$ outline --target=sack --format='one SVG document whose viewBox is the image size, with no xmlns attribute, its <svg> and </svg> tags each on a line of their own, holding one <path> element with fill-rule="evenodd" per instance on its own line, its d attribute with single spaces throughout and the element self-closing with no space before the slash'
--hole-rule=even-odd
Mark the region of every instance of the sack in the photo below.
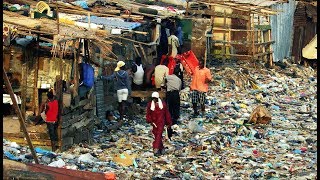
<svg viewBox="0 0 320 180">
<path fill-rule="evenodd" d="M 45 111 L 44 111 L 40 114 L 42 119 L 46 122 L 46 116 Z"/>
<path fill-rule="evenodd" d="M 89 64 L 85 63 L 81 63 L 82 72 L 83 84 L 88 87 L 92 87 L 94 84 L 94 71 L 93 67 Z"/>
<path fill-rule="evenodd" d="M 260 105 L 256 107 L 251 114 L 249 119 L 248 123 L 257 124 L 268 124 L 270 123 L 272 118 L 271 114 L 264 106 Z"/>
</svg>

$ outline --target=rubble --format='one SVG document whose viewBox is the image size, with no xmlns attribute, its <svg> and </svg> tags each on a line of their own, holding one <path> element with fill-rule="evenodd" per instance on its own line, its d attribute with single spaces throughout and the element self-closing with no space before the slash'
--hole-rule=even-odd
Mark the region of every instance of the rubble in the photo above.
<svg viewBox="0 0 320 180">
<path fill-rule="evenodd" d="M 246 68 L 245 74 L 238 65 L 231 68 L 226 68 L 222 66 L 216 66 L 211 69 L 215 78 L 208 93 L 206 104 L 206 115 L 192 118 L 193 111 L 188 95 L 189 89 L 185 88 L 181 93 L 181 116 L 178 124 L 172 128 L 178 133 L 173 136 L 171 141 L 165 139 L 166 154 L 158 158 L 153 155 L 152 148 L 153 137 L 150 131 L 152 127 L 145 122 L 145 114 L 138 115 L 131 119 L 127 119 L 119 129 L 107 131 L 103 129 L 96 129 L 94 133 L 94 145 L 76 144 L 66 152 L 58 153 L 50 158 L 50 153 L 37 152 L 41 164 L 63 167 L 70 169 L 85 170 L 95 172 L 115 172 L 117 179 L 150 179 L 154 178 L 193 179 L 212 179 L 216 178 L 231 179 L 315 179 L 317 169 L 317 107 L 316 88 L 317 82 L 316 73 L 312 70 L 288 64 L 285 69 Z M 30 154 L 30 150 L 25 147 L 17 145 L 4 139 L 3 145 L 5 158 L 20 160 L 24 162 L 30 162 L 34 160 L 26 157 L 22 158 L 22 154 Z M 272 120 L 265 124 L 248 124 L 251 114 L 259 104 L 270 113 Z M 239 76 L 242 72 L 246 75 Z"/>
</svg>

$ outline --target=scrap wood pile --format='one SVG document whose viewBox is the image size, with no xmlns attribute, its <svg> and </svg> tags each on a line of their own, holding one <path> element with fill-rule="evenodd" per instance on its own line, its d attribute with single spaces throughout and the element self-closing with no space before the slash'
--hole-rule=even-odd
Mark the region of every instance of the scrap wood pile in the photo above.
<svg viewBox="0 0 320 180">
<path fill-rule="evenodd" d="M 317 79 L 314 71 L 308 68 L 300 67 L 307 73 L 302 77 L 293 77 L 285 75 L 292 70 L 297 70 L 294 64 L 277 71 L 270 69 L 259 69 L 259 74 L 255 68 L 245 67 L 260 90 L 251 88 L 235 90 L 230 86 L 221 84 L 211 85 L 206 102 L 206 115 L 195 118 L 190 117 L 193 111 L 189 100 L 181 102 L 181 116 L 178 124 L 172 127 L 177 133 L 171 141 L 165 140 L 166 153 L 158 158 L 153 155 L 152 146 L 153 137 L 150 132 L 151 126 L 145 122 L 145 113 L 126 120 L 119 130 L 108 132 L 101 126 L 94 131 L 94 145 L 88 145 L 84 143 L 75 145 L 67 151 L 62 153 L 55 153 L 53 157 L 47 152 L 37 148 L 41 163 L 46 165 L 78 170 L 85 170 L 95 172 L 114 172 L 119 179 L 143 179 L 160 178 L 193 179 L 197 178 L 204 179 L 222 178 L 227 179 L 270 179 L 274 178 L 283 179 L 314 179 L 317 175 L 317 114 L 316 91 Z M 30 157 L 30 150 L 26 147 L 20 146 L 15 143 L 4 140 L 4 154 L 5 158 L 29 162 L 34 161 Z M 222 78 L 216 81 L 226 81 L 230 77 L 219 74 Z M 119 118 L 119 113 L 112 114 L 115 119 Z M 236 72 L 239 66 L 229 67 Z M 217 74 L 216 70 L 212 69 L 212 74 Z M 231 69 L 225 68 L 229 74 Z"/>
</svg>

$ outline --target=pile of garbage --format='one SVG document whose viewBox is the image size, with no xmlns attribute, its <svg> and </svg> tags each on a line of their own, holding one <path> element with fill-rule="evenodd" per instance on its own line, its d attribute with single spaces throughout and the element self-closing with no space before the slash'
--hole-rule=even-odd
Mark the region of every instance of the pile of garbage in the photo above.
<svg viewBox="0 0 320 180">
<path fill-rule="evenodd" d="M 154 157 L 152 150 L 153 137 L 150 131 L 152 127 L 145 122 L 145 114 L 138 115 L 125 121 L 119 129 L 107 131 L 101 128 L 94 131 L 94 145 L 79 144 L 62 153 L 54 153 L 40 148 L 36 148 L 41 164 L 58 167 L 96 172 L 115 172 L 118 179 L 150 179 L 155 178 L 202 179 L 222 178 L 227 179 L 290 179 L 294 178 L 313 179 L 317 176 L 317 108 L 316 88 L 317 82 L 316 73 L 308 68 L 299 72 L 295 68 L 302 69 L 293 65 L 284 69 L 256 69 L 248 67 L 244 68 L 235 65 L 231 68 L 217 67 L 211 69 L 214 79 L 207 96 L 205 116 L 192 117 L 193 112 L 188 93 L 188 87 L 181 92 L 181 116 L 178 124 L 172 127 L 177 133 L 171 141 L 165 138 L 164 143 L 166 150 L 165 156 Z M 8 141 L 3 141 L 4 157 L 15 160 L 26 162 L 34 162 L 29 149 Z M 298 72 L 299 76 L 291 77 L 294 72 Z M 238 74 L 244 74 L 240 79 Z"/>
</svg>

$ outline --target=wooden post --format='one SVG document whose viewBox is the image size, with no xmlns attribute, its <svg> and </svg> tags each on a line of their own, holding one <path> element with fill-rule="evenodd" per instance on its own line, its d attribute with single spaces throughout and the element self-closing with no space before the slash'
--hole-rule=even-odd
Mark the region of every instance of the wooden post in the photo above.
<svg viewBox="0 0 320 180">
<path fill-rule="evenodd" d="M 271 68 L 273 65 L 273 53 L 270 53 L 269 58 L 269 64 Z M 271 41 L 271 29 L 268 30 L 269 41 Z M 272 44 L 269 44 L 269 51 L 272 52 Z M 270 25 L 270 16 L 268 16 L 268 21 Z"/>
<path fill-rule="evenodd" d="M 26 63 L 27 65 L 26 61 L 22 66 L 22 76 L 21 80 L 22 78 L 21 89 L 21 101 L 22 99 L 21 106 L 22 116 L 25 120 L 26 118 L 26 100 L 27 84 L 27 67 Z"/>
<path fill-rule="evenodd" d="M 57 26 L 58 34 L 60 34 L 59 23 L 59 13 L 57 0 L 56 0 L 56 4 L 55 2 L 56 6 L 57 20 Z"/>
<path fill-rule="evenodd" d="M 252 61 L 255 68 L 255 47 L 254 43 L 255 39 L 254 32 L 254 14 L 252 14 L 251 17 L 251 28 L 252 32 L 251 30 L 252 44 Z"/>
<path fill-rule="evenodd" d="M 34 73 L 34 81 L 33 98 L 33 105 L 34 109 L 33 110 L 36 116 L 40 114 L 39 113 L 38 110 L 39 112 L 38 99 L 38 87 L 37 85 L 38 81 L 38 77 L 39 61 L 39 33 L 38 35 L 37 50 L 37 54 L 36 61 L 34 67 L 35 68 Z"/>
<path fill-rule="evenodd" d="M 13 103 L 13 106 L 17 114 L 18 114 L 20 125 L 21 126 L 27 141 L 30 148 L 31 152 L 36 164 L 39 164 L 39 162 L 36 154 L 32 143 L 28 133 L 27 130 L 25 123 L 25 119 L 24 119 L 20 109 L 19 108 L 17 101 L 14 95 L 14 93 L 12 89 L 11 85 L 7 76 L 7 74 L 4 68 L 3 69 L 3 76 L 5 85 L 7 88 L 10 95 L 11 99 Z"/>
<path fill-rule="evenodd" d="M 62 84 L 63 76 L 63 53 L 60 53 L 60 75 L 56 77 L 57 91 L 57 95 L 56 93 L 58 100 L 58 132 L 57 130 L 58 137 L 58 141 L 60 152 L 62 149 L 62 143 L 61 126 L 62 122 L 63 104 L 63 82 Z"/>
<path fill-rule="evenodd" d="M 139 46 L 143 55 L 143 57 L 145 60 L 146 61 L 147 61 L 147 57 L 143 47 L 140 43 Z"/>
<path fill-rule="evenodd" d="M 187 5 L 186 9 L 185 16 L 188 16 L 189 6 L 189 0 L 187 0 Z"/>
<path fill-rule="evenodd" d="M 73 78 L 74 88 L 73 88 L 74 90 L 72 94 L 73 97 L 72 98 L 76 97 L 77 95 L 78 97 L 78 92 L 76 90 L 76 83 L 78 82 L 76 82 L 78 78 L 77 79 L 78 75 L 77 77 L 78 71 L 78 55 L 77 50 L 75 45 L 74 44 L 74 48 L 73 52 L 74 56 L 73 69 Z"/>
<path fill-rule="evenodd" d="M 223 36 L 223 40 L 222 55 L 222 60 L 225 61 L 226 59 L 226 41 L 225 43 L 226 39 L 226 32 L 225 30 Z M 226 29 L 226 10 L 224 10 L 224 29 Z"/>
<path fill-rule="evenodd" d="M 75 62 L 76 64 L 74 68 L 75 69 L 74 80 L 74 90 L 76 95 L 78 95 L 79 81 L 79 72 L 78 67 L 79 61 L 78 63 L 80 56 L 80 49 L 81 39 L 77 39 L 78 48 L 76 45 L 77 50 Z"/>
<path fill-rule="evenodd" d="M 88 12 L 88 28 L 90 31 L 91 28 L 91 24 L 90 26 L 91 23 L 90 12 Z"/>
<path fill-rule="evenodd" d="M 261 41 L 262 43 L 266 42 L 265 38 L 265 34 L 263 30 L 262 32 L 262 36 L 261 39 L 262 37 Z M 267 55 L 264 55 L 263 58 L 263 60 L 266 64 L 267 62 Z M 265 53 L 266 51 L 265 45 L 263 45 L 262 48 L 262 52 Z"/>
<path fill-rule="evenodd" d="M 259 29 L 258 27 L 257 38 L 257 43 L 260 43 L 261 41 L 261 32 L 260 21 L 260 17 L 258 14 L 258 25 Z M 260 51 L 261 49 L 261 45 L 258 45 L 257 48 L 257 52 L 258 54 L 262 52 Z"/>
</svg>

